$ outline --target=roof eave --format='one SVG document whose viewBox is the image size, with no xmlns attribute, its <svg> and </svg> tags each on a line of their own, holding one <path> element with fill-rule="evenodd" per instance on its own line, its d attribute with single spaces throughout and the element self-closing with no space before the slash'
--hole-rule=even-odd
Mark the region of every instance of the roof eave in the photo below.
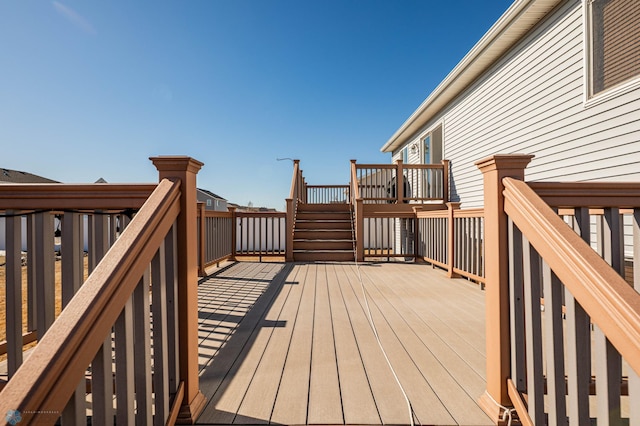
<svg viewBox="0 0 640 426">
<path fill-rule="evenodd" d="M 454 99 L 497 61 L 563 0 L 516 0 L 509 8 L 436 88 L 421 104 L 381 148 L 381 152 L 392 152 L 405 143 L 436 114 Z"/>
</svg>

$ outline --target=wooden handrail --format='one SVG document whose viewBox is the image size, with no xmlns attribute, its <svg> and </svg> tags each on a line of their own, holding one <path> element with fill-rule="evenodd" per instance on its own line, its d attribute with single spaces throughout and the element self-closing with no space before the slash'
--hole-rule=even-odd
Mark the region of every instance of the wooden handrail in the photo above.
<svg viewBox="0 0 640 426">
<path fill-rule="evenodd" d="M 529 182 L 528 184 L 533 191 L 544 201 L 550 206 L 561 208 L 575 208 L 580 207 L 601 208 L 613 206 L 620 208 L 629 208 L 640 207 L 640 183 L 630 182 Z"/>
<path fill-rule="evenodd" d="M 591 318 L 593 323 L 599 326 L 607 337 L 635 372 L 640 374 L 640 295 L 590 247 L 582 238 L 566 225 L 563 221 L 527 183 L 513 178 L 504 178 L 505 211 L 572 294 Z"/>
<path fill-rule="evenodd" d="M 19 369 L 0 394 L 0 412 L 6 413 L 9 409 L 23 412 L 23 420 L 34 423 L 55 423 L 78 384 L 84 377 L 85 371 L 100 346 L 111 331 L 112 327 L 159 247 L 180 213 L 180 181 L 171 181 L 164 179 L 157 186 L 137 214 L 34 349 L 31 355 Z"/>
<path fill-rule="evenodd" d="M 134 208 L 139 208 L 156 188 L 157 184 L 6 184 L 1 187 L 0 210 L 12 209 L 19 205 L 21 210 L 33 209 L 54 210 L 75 209 L 102 210 Z"/>
</svg>

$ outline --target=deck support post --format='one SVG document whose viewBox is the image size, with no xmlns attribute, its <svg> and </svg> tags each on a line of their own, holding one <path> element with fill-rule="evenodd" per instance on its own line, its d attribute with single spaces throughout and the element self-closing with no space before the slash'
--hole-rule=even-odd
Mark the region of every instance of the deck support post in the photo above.
<svg viewBox="0 0 640 426">
<path fill-rule="evenodd" d="M 197 208 L 196 175 L 204 164 L 194 159 L 186 156 L 161 156 L 149 158 L 159 171 L 159 180 L 166 179 L 180 182 L 180 212 L 177 219 L 177 257 L 178 269 L 177 273 L 178 287 L 179 371 L 180 379 L 184 384 L 184 395 L 177 421 L 183 424 L 193 424 L 196 420 L 206 405 L 206 398 L 199 388 L 198 363 L 198 281 Z"/>
<path fill-rule="evenodd" d="M 444 159 L 445 160 L 441 160 L 441 162 L 443 166 L 443 180 L 442 185 L 443 191 L 442 198 L 444 203 L 445 203 L 449 202 L 449 178 L 450 160 Z"/>
<path fill-rule="evenodd" d="M 447 202 L 448 215 L 447 244 L 447 276 L 451 278 L 459 276 L 453 270 L 454 266 L 455 254 L 455 219 L 454 215 L 455 211 L 459 209 L 461 204 L 460 202 Z"/>
<path fill-rule="evenodd" d="M 198 233 L 199 237 L 198 241 L 199 245 L 198 250 L 198 276 L 203 278 L 206 274 L 204 265 L 205 265 L 206 228 L 205 206 L 204 202 L 197 202 L 199 219 L 198 224 Z"/>
<path fill-rule="evenodd" d="M 354 207 L 355 211 L 355 221 L 354 225 L 355 229 L 355 248 L 356 246 L 355 260 L 358 262 L 364 262 L 364 211 L 363 202 L 362 198 L 358 198 Z"/>
<path fill-rule="evenodd" d="M 232 246 L 231 251 L 231 255 L 229 260 L 236 261 L 237 251 L 237 207 L 228 207 L 228 210 L 231 214 L 231 244 Z"/>
<path fill-rule="evenodd" d="M 404 171 L 403 173 L 404 168 L 402 159 L 398 159 L 396 162 L 396 203 L 401 205 L 404 201 Z"/>
<path fill-rule="evenodd" d="M 294 205 L 295 200 L 289 197 L 286 201 L 286 236 L 285 259 L 288 262 L 294 262 L 293 249 L 294 234 L 295 220 Z"/>
<path fill-rule="evenodd" d="M 524 170 L 533 157 L 532 155 L 515 154 L 511 155 L 494 155 L 474 163 L 483 174 L 484 188 L 485 240 L 486 290 L 485 300 L 486 320 L 486 377 L 487 385 L 486 392 L 480 398 L 479 403 L 482 408 L 496 424 L 500 424 L 504 407 L 509 407 L 513 405 L 508 395 L 507 380 L 510 376 L 509 284 L 508 257 L 508 235 L 507 216 L 504 212 L 503 178 L 508 177 L 524 180 Z"/>
</svg>

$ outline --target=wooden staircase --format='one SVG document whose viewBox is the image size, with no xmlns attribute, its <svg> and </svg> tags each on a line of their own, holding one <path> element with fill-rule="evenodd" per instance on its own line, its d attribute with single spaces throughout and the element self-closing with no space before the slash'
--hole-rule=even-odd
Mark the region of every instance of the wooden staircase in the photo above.
<svg viewBox="0 0 640 426">
<path fill-rule="evenodd" d="M 295 223 L 293 248 L 295 261 L 354 261 L 352 226 L 352 218 L 349 204 L 307 204 L 299 203 Z"/>
</svg>

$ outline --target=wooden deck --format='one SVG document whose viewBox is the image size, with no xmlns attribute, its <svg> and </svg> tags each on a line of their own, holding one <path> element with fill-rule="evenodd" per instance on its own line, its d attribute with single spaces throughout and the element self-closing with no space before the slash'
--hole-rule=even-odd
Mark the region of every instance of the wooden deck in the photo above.
<svg viewBox="0 0 640 426">
<path fill-rule="evenodd" d="M 351 263 L 266 263 L 240 262 L 225 268 L 200 282 L 200 385 L 209 402 L 198 424 L 410 424 L 407 404 L 370 326 L 357 268 Z M 468 425 L 493 424 L 475 402 L 485 389 L 484 293 L 468 281 L 447 279 L 442 271 L 420 264 L 389 263 L 377 264 L 367 263 L 360 268 L 372 316 L 381 341 L 412 405 L 416 424 L 463 424 Z"/>
</svg>

